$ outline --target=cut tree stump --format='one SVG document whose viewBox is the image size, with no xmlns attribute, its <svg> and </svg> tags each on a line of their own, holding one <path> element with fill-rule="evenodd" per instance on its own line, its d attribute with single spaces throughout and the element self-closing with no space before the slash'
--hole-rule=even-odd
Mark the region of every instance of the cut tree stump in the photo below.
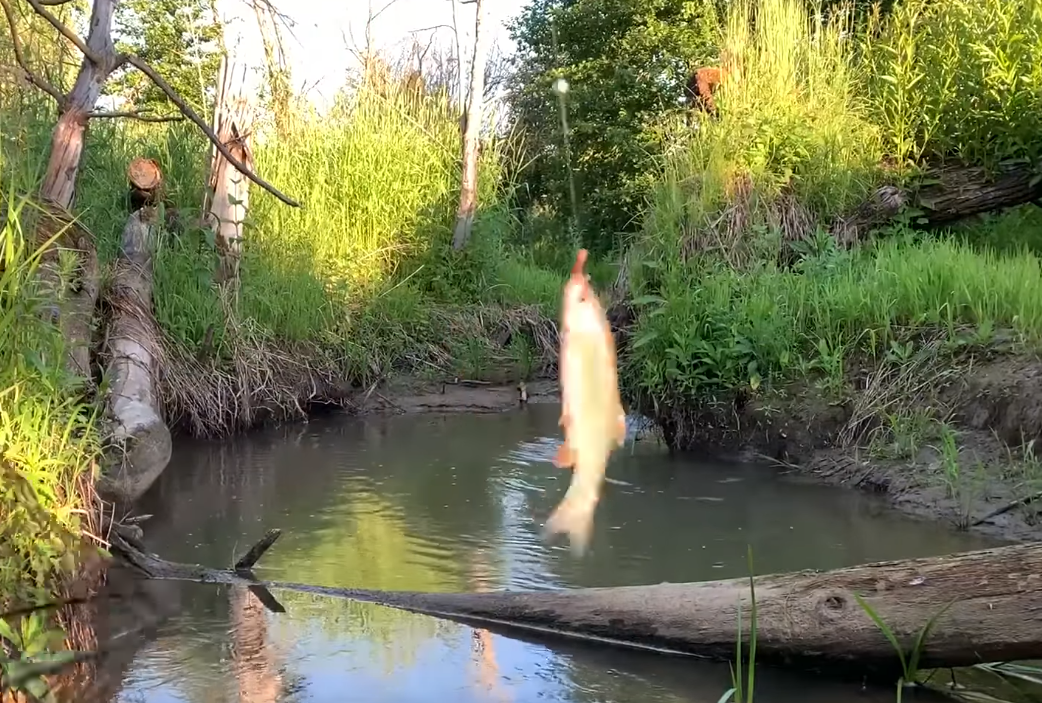
<svg viewBox="0 0 1042 703">
<path fill-rule="evenodd" d="M 978 663 L 1042 658 L 1042 544 L 1022 544 L 940 557 L 884 562 L 823 572 L 808 571 L 755 577 L 757 624 L 757 662 L 825 672 L 831 674 L 876 677 L 892 682 L 903 673 L 897 653 L 854 596 L 862 597 L 909 653 L 924 627 L 934 620 L 920 657 L 921 668 L 959 667 Z M 149 577 L 281 589 L 375 603 L 470 624 L 506 634 L 523 631 L 730 662 L 735 656 L 739 602 L 742 608 L 743 641 L 748 644 L 751 600 L 749 579 L 542 592 L 440 593 L 400 592 L 313 586 L 304 584 L 258 581 L 242 571 L 168 562 L 116 537 L 113 552 Z"/>
</svg>

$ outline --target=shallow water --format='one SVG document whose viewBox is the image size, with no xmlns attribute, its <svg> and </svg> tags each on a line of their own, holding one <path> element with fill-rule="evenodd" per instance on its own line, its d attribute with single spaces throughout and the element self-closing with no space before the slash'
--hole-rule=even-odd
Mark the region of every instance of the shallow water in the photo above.
<svg viewBox="0 0 1042 703">
<path fill-rule="evenodd" d="M 843 566 L 883 559 L 936 555 L 994 544 L 988 540 L 901 517 L 872 497 L 852 491 L 784 482 L 769 468 L 670 458 L 652 442 L 629 445 L 614 456 L 589 555 L 575 560 L 564 543 L 549 546 L 540 537 L 541 524 L 563 493 L 570 475 L 549 463 L 558 441 L 557 406 L 536 405 L 501 415 L 410 416 L 362 420 L 335 417 L 225 442 L 181 442 L 165 475 L 144 500 L 139 511 L 155 515 L 146 525 L 149 548 L 169 559 L 223 566 L 271 527 L 282 528 L 283 536 L 255 570 L 263 578 L 348 587 L 442 591 L 572 588 L 705 580 L 747 575 L 746 548 L 751 544 L 757 573 Z M 455 703 L 546 701 L 619 703 L 716 702 L 731 680 L 727 667 L 598 647 L 515 640 L 379 606 L 279 592 L 287 614 L 265 613 L 250 596 L 223 588 L 167 582 L 164 587 L 175 591 L 180 610 L 134 658 L 116 700 L 154 703 L 248 701 Z M 757 677 L 758 701 L 892 701 L 893 691 L 870 691 L 764 670 Z"/>
</svg>

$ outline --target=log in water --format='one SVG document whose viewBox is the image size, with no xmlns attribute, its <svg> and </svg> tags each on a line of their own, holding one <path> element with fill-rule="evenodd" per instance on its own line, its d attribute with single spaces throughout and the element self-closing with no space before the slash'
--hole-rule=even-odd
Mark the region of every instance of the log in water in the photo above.
<svg viewBox="0 0 1042 703">
<path fill-rule="evenodd" d="M 918 660 L 922 668 L 957 667 L 982 662 L 1042 658 L 1042 544 L 1024 544 L 939 557 L 884 562 L 823 572 L 809 571 L 755 577 L 757 612 L 757 662 L 894 680 L 902 672 L 898 653 L 854 596 L 864 599 L 910 655 L 924 627 L 933 622 Z M 742 606 L 743 643 L 749 642 L 751 594 L 749 579 L 544 592 L 432 593 L 346 589 L 277 582 L 258 582 L 250 572 L 167 562 L 126 542 L 114 543 L 114 552 L 150 577 L 283 589 L 365 601 L 486 627 L 506 634 L 519 630 L 718 660 L 735 658 L 739 602 Z"/>
</svg>

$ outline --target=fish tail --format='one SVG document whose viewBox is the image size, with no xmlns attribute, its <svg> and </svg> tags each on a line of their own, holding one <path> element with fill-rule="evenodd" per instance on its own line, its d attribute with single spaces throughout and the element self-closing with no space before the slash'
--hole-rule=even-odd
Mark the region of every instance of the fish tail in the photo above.
<svg viewBox="0 0 1042 703">
<path fill-rule="evenodd" d="M 589 545 L 593 526 L 596 501 L 581 495 L 576 495 L 571 489 L 547 520 L 544 533 L 548 538 L 558 534 L 567 534 L 572 550 L 576 555 L 581 556 Z"/>
</svg>

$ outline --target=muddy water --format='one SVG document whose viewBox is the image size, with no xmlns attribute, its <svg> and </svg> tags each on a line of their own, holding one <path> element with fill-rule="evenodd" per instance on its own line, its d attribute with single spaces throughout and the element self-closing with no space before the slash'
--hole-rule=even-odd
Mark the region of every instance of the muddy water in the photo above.
<svg viewBox="0 0 1042 703">
<path fill-rule="evenodd" d="M 146 525 L 149 547 L 170 559 L 224 565 L 272 526 L 285 532 L 257 570 L 260 577 L 350 587 L 444 591 L 571 588 L 704 580 L 746 575 L 746 545 L 752 545 L 757 572 L 844 566 L 873 560 L 933 555 L 984 546 L 985 540 L 896 516 L 871 497 L 854 492 L 786 483 L 766 468 L 671 459 L 652 443 L 629 445 L 613 459 L 610 484 L 598 513 L 592 552 L 583 560 L 573 559 L 565 545 L 545 545 L 538 531 L 571 476 L 548 462 L 557 444 L 557 406 L 543 405 L 501 415 L 390 418 L 367 420 L 333 418 L 222 443 L 181 443 L 171 466 L 140 508 L 155 515 Z M 279 592 L 287 614 L 267 614 L 250 594 L 209 586 L 165 583 L 179 611 L 136 656 L 123 681 L 118 701 L 217 703 L 227 701 L 400 702 L 404 703 L 557 701 L 573 703 L 715 703 L 729 686 L 728 667 L 598 648 L 514 640 L 372 605 Z M 893 701 L 893 691 L 866 691 L 762 670 L 756 681 L 758 700 L 789 702 Z"/>
</svg>

